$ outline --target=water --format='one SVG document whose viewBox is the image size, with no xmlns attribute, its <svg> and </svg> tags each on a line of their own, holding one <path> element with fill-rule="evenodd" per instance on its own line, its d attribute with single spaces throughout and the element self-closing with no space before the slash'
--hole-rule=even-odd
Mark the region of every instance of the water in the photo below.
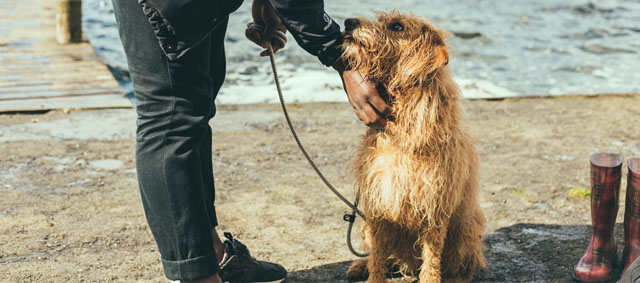
<svg viewBox="0 0 640 283">
<path fill-rule="evenodd" d="M 513 1 L 483 0 L 434 1 L 402 0 L 391 1 L 381 0 L 339 1 L 325 0 L 326 10 L 340 24 L 347 17 L 359 16 L 372 17 L 375 11 L 386 11 L 396 9 L 422 16 L 451 33 L 448 43 L 455 50 L 450 65 L 466 98 L 490 98 L 518 96 L 618 93 L 640 92 L 640 0 L 602 0 L 595 2 L 580 0 Z M 227 79 L 217 100 L 218 103 L 248 103 L 277 102 L 277 97 L 271 76 L 268 59 L 258 56 L 260 49 L 244 38 L 244 27 L 250 20 L 250 1 L 247 0 L 238 11 L 231 15 L 226 41 L 228 68 Z M 297 46 L 289 35 L 289 45 L 276 56 L 286 98 L 289 102 L 334 101 L 346 101 L 339 78 L 334 71 L 321 65 L 318 60 Z M 130 91 L 131 87 L 127 80 L 125 57 L 119 42 L 110 0 L 83 0 L 85 31 L 100 56 L 114 71 L 125 88 Z"/>
</svg>

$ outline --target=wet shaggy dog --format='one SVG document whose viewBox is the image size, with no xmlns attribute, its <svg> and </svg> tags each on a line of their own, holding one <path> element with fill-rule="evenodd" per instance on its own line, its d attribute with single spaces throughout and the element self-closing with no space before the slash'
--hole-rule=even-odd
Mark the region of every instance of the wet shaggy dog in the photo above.
<svg viewBox="0 0 640 283">
<path fill-rule="evenodd" d="M 419 17 L 392 12 L 379 14 L 375 20 L 349 19 L 345 20 L 344 60 L 351 68 L 367 74 L 369 78 L 384 85 L 390 94 L 393 108 L 393 117 L 382 131 L 370 129 L 366 134 L 354 164 L 356 178 L 366 219 L 363 229 L 364 242 L 372 249 L 369 258 L 355 261 L 347 272 L 347 278 L 364 278 L 369 273 L 368 282 L 384 282 L 388 264 L 395 265 L 406 274 L 418 275 L 420 282 L 440 282 L 445 279 L 470 281 L 477 268 L 486 266 L 482 251 L 485 220 L 478 202 L 477 158 L 473 142 L 461 127 L 461 113 L 458 103 L 460 91 L 452 79 L 448 63 L 449 57 L 443 33 Z"/>
</svg>

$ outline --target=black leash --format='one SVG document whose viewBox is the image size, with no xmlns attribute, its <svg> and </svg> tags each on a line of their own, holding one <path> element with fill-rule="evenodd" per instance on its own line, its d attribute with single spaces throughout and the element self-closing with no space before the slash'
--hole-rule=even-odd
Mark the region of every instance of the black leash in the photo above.
<svg viewBox="0 0 640 283">
<path fill-rule="evenodd" d="M 275 82 L 283 112 L 291 132 L 297 144 L 301 151 L 317 174 L 328 188 L 341 200 L 352 209 L 352 213 L 344 215 L 343 219 L 348 222 L 347 239 L 347 244 L 349 249 L 355 256 L 362 257 L 368 256 L 368 253 L 365 254 L 357 252 L 353 247 L 351 241 L 351 234 L 356 215 L 360 216 L 365 221 L 365 215 L 357 208 L 358 204 L 360 191 L 358 189 L 354 203 L 349 202 L 325 177 L 305 149 L 300 141 L 289 116 L 285 103 L 278 76 L 272 47 L 269 44 L 268 50 Z"/>
<path fill-rule="evenodd" d="M 357 210 L 353 210 L 351 214 L 345 214 L 343 219 L 348 222 L 349 222 L 347 230 L 347 234 L 346 238 L 347 242 L 347 245 L 352 254 L 358 257 L 366 257 L 370 254 L 368 253 L 360 253 L 356 251 L 353 247 L 351 240 L 351 234 L 354 223 L 356 218 L 356 214 Z M 354 206 L 357 207 L 358 205 L 360 191 L 358 188 L 354 202 Z M 364 221 L 366 219 L 362 216 L 361 216 Z"/>
</svg>

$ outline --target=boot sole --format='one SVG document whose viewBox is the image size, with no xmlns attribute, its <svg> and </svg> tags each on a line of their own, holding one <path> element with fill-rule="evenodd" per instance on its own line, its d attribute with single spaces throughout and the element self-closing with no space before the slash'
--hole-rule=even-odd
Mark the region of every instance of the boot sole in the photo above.
<svg viewBox="0 0 640 283">
<path fill-rule="evenodd" d="M 611 278 L 612 280 L 613 276 L 608 277 L 608 278 L 596 281 L 585 281 L 577 278 L 575 274 L 575 273 L 572 272 L 572 278 L 574 282 L 611 282 Z"/>
<path fill-rule="evenodd" d="M 613 274 L 611 274 L 608 278 L 596 281 L 585 281 L 577 278 L 574 271 L 572 271 L 572 279 L 576 282 L 611 282 L 611 279 L 614 277 Z M 618 258 L 617 245 L 616 246 L 616 252 L 612 258 L 611 265 L 611 269 L 612 273 L 616 269 L 617 265 Z"/>
</svg>

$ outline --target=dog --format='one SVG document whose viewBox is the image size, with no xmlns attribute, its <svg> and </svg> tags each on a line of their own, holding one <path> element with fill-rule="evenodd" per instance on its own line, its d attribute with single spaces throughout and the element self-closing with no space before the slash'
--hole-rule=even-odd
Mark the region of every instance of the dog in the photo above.
<svg viewBox="0 0 640 283">
<path fill-rule="evenodd" d="M 397 266 L 403 274 L 418 275 L 419 282 L 440 282 L 444 279 L 469 282 L 477 268 L 486 268 L 483 250 L 484 215 L 478 203 L 477 158 L 473 142 L 461 125 L 461 111 L 458 104 L 460 91 L 454 82 L 448 65 L 449 55 L 444 33 L 420 17 L 394 12 L 379 13 L 376 19 L 350 18 L 345 21 L 343 59 L 349 68 L 365 73 L 368 78 L 385 86 L 390 96 L 393 113 L 383 130 L 368 129 L 354 161 L 356 188 L 360 190 L 361 201 L 366 218 L 363 228 L 364 243 L 370 248 L 369 258 L 355 261 L 346 273 L 349 279 L 369 277 L 367 282 L 384 282 L 389 265 Z"/>
</svg>

